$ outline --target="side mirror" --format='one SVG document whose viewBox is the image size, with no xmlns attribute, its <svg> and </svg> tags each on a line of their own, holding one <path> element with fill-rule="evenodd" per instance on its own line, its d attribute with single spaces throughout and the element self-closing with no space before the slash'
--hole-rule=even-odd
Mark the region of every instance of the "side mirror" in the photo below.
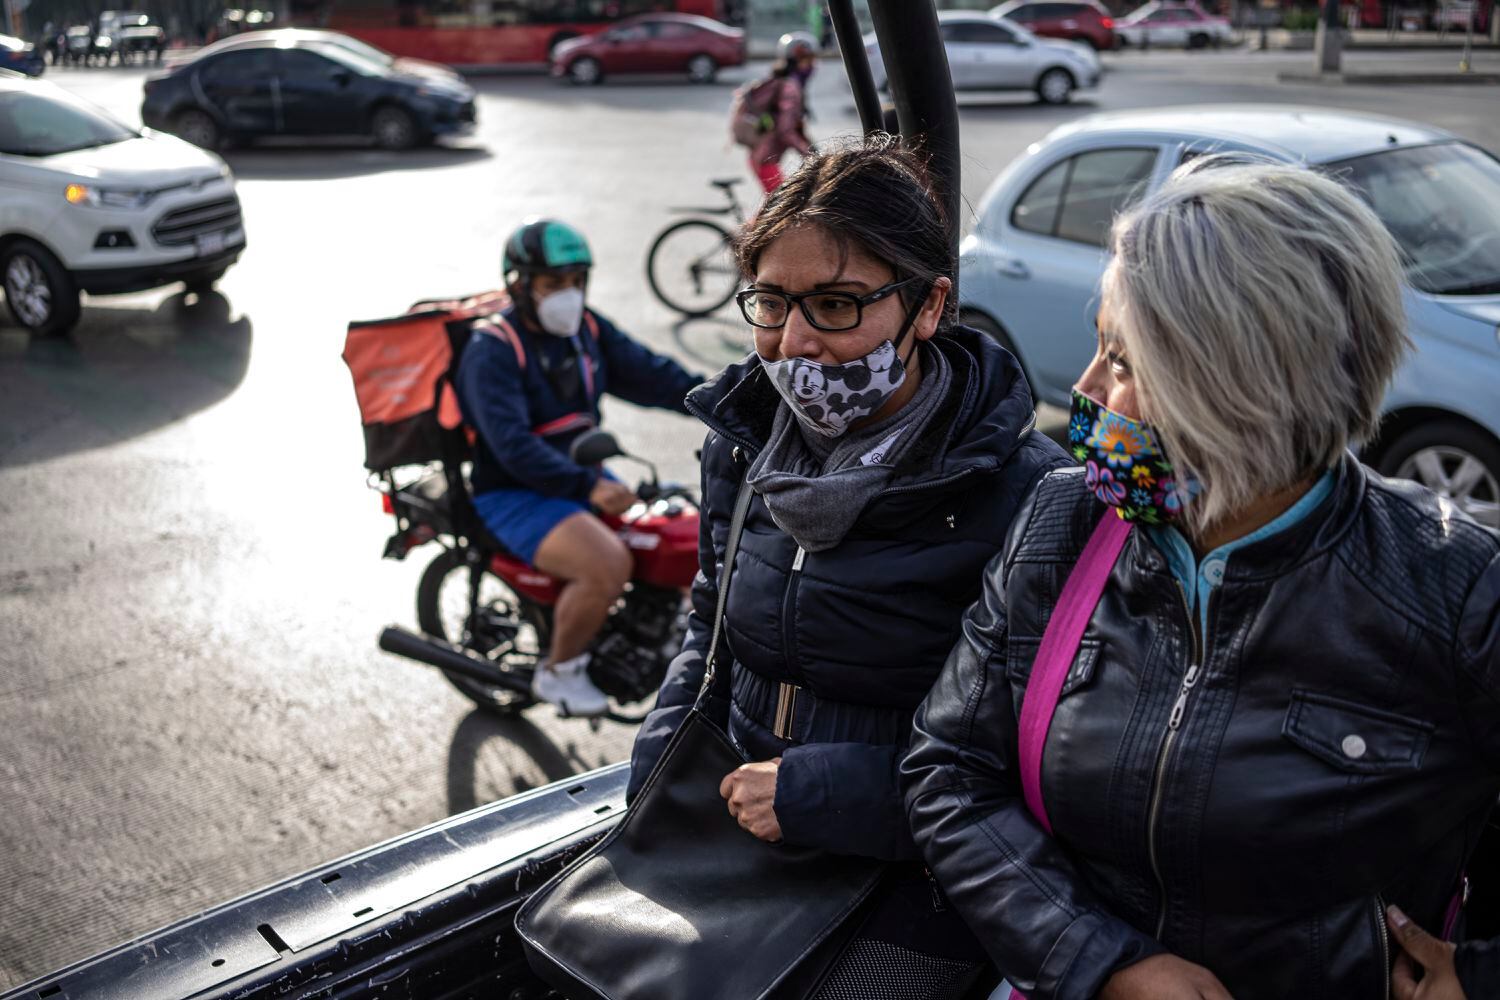
<svg viewBox="0 0 1500 1000">
<path fill-rule="evenodd" d="M 345 70 L 338 70 L 331 74 L 331 78 L 334 83 L 341 87 L 346 87 L 351 83 L 352 79 L 351 73 Z"/>
<path fill-rule="evenodd" d="M 571 459 L 579 465 L 586 466 L 597 465 L 608 459 L 623 456 L 623 451 L 614 437 L 607 431 L 596 429 L 584 433 L 574 440 L 569 451 Z"/>
</svg>

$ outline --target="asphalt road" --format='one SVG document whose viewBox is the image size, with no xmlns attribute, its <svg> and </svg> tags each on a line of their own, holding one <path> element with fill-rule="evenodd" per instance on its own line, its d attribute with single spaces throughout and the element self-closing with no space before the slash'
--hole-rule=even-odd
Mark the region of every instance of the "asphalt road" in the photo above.
<svg viewBox="0 0 1500 1000">
<path fill-rule="evenodd" d="M 385 622 L 414 623 L 413 594 L 429 550 L 398 564 L 378 558 L 390 525 L 365 483 L 358 416 L 340 353 L 345 323 L 400 312 L 413 300 L 496 286 L 500 238 L 527 213 L 553 214 L 584 227 L 596 247 L 592 303 L 648 344 L 708 371 L 748 350 L 746 332 L 725 317 L 681 325 L 644 290 L 643 254 L 675 204 L 712 203 L 708 177 L 746 176 L 740 156 L 725 143 L 725 113 L 733 80 L 709 88 L 648 81 L 578 91 L 537 77 L 481 80 L 480 134 L 453 146 L 398 155 L 351 147 L 231 151 L 247 221 L 249 249 L 215 294 L 198 301 L 174 290 L 88 301 L 84 320 L 70 340 L 33 341 L 6 321 L 0 328 L 0 990 L 220 900 L 482 802 L 626 756 L 631 732 L 557 720 L 539 708 L 522 721 L 498 722 L 476 713 L 437 673 L 379 654 L 373 640 Z M 1280 86 L 1277 71 L 1311 66 L 1311 53 L 1157 53 L 1114 56 L 1102 90 L 1062 109 L 1032 105 L 1025 96 L 963 98 L 964 194 L 974 204 L 996 171 L 1053 127 L 1093 111 L 1194 101 L 1303 103 L 1391 113 L 1440 125 L 1500 150 L 1494 87 Z M 620 438 L 677 478 L 696 479 L 692 454 L 702 432 L 691 420 L 610 403 L 609 422 Z M 57 71 L 48 78 L 137 121 L 142 70 Z M 853 132 L 856 119 L 835 65 L 815 80 L 816 135 Z M 1457 57 L 1350 54 L 1350 66 L 1447 67 Z M 1475 68 L 1500 69 L 1489 52 Z"/>
</svg>

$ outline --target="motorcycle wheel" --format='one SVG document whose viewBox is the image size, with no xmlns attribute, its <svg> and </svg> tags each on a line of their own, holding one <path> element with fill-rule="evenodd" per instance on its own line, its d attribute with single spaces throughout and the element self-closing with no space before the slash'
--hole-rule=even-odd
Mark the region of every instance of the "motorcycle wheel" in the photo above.
<svg viewBox="0 0 1500 1000">
<path fill-rule="evenodd" d="M 515 593 L 506 582 L 486 569 L 480 581 L 478 627 L 470 628 L 469 573 L 462 551 L 450 549 L 439 554 L 424 572 L 417 591 L 417 618 L 422 631 L 480 654 L 500 670 L 514 675 L 525 684 L 523 689 L 488 684 L 465 677 L 444 673 L 450 683 L 479 707 L 503 716 L 517 715 L 537 703 L 529 694 L 529 682 L 548 640 L 550 616 L 547 610 Z"/>
</svg>

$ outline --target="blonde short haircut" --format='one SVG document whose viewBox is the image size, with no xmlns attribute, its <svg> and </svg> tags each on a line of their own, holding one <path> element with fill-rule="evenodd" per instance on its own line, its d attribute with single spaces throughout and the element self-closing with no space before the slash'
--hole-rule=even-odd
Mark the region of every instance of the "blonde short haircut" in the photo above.
<svg viewBox="0 0 1500 1000">
<path fill-rule="evenodd" d="M 1195 478 L 1202 491 L 1183 510 L 1186 524 L 1199 530 L 1332 466 L 1352 443 L 1370 438 L 1377 428 L 1382 397 L 1408 347 L 1402 304 L 1402 271 L 1396 245 L 1372 210 L 1350 189 L 1311 168 L 1209 155 L 1180 167 L 1163 187 L 1116 220 L 1110 241 L 1114 257 L 1103 279 L 1103 306 L 1135 375 L 1141 417 L 1156 426 L 1180 479 Z"/>
</svg>

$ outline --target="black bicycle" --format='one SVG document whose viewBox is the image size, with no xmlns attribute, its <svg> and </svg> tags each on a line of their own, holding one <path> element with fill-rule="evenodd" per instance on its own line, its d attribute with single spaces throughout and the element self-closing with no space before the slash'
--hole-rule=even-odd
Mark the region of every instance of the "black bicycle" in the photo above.
<svg viewBox="0 0 1500 1000">
<path fill-rule="evenodd" d="M 689 218 L 670 224 L 656 238 L 647 255 L 647 278 L 652 291 L 666 306 L 689 317 L 705 316 L 716 311 L 732 299 L 740 284 L 740 277 L 732 252 L 733 231 L 712 218 Z M 726 204 L 714 207 L 673 207 L 673 213 L 732 217 L 736 228 L 745 223 L 744 211 L 733 189 L 743 178 L 711 180 L 711 185 L 725 193 Z"/>
</svg>

